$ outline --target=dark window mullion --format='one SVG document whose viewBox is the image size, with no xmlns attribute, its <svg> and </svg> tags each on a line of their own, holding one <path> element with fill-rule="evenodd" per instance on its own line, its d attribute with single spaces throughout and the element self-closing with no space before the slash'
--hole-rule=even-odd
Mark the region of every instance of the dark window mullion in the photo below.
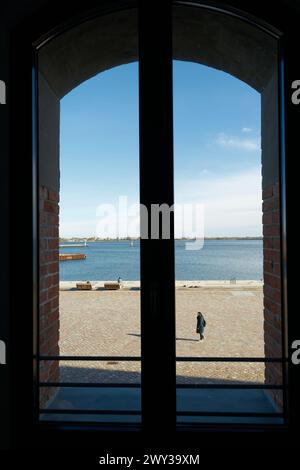
<svg viewBox="0 0 300 470">
<path fill-rule="evenodd" d="M 151 212 L 151 204 L 167 204 L 172 207 L 174 200 L 173 175 L 173 137 L 172 82 L 172 39 L 171 0 L 162 2 L 140 2 L 139 9 L 139 89 L 140 111 L 140 202 Z M 176 421 L 176 374 L 175 351 L 175 301 L 174 244 L 174 223 L 172 218 L 170 239 L 141 240 L 141 323 L 142 345 L 142 418 L 144 427 L 148 430 L 154 426 L 161 429 L 172 428 Z"/>
</svg>

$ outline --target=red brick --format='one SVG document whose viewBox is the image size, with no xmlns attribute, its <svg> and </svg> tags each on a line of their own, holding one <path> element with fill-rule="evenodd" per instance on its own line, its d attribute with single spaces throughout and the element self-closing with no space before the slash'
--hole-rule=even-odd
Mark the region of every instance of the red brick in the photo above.
<svg viewBox="0 0 300 470">
<path fill-rule="evenodd" d="M 53 287 L 48 288 L 48 296 L 49 300 L 52 300 L 57 297 L 59 292 L 58 291 L 57 287 L 53 286 L 55 287 L 51 286 Z"/>
<path fill-rule="evenodd" d="M 51 308 L 54 309 L 58 308 L 59 306 L 59 298 L 58 296 L 54 298 L 51 301 Z"/>
<path fill-rule="evenodd" d="M 268 225 L 273 223 L 273 213 L 271 212 L 267 212 L 263 214 L 263 223 L 264 225 Z"/>
<path fill-rule="evenodd" d="M 42 186 L 39 188 L 40 198 L 42 200 L 47 200 L 48 198 L 48 189 L 46 187 Z"/>
<path fill-rule="evenodd" d="M 279 276 L 274 275 L 266 273 L 264 273 L 264 282 L 270 286 L 274 288 L 279 289 L 281 288 L 281 281 Z"/>
<path fill-rule="evenodd" d="M 278 182 L 277 181 L 273 187 L 273 189 L 274 195 L 275 195 L 279 196 L 280 192 L 280 183 Z"/>
<path fill-rule="evenodd" d="M 264 296 L 269 298 L 279 304 L 281 303 L 281 290 L 279 289 L 275 289 L 270 286 L 266 284 L 264 286 Z"/>
<path fill-rule="evenodd" d="M 271 238 L 268 238 L 264 237 L 263 240 L 263 244 L 264 250 L 272 250 L 273 248 L 273 242 Z"/>
<path fill-rule="evenodd" d="M 270 198 L 263 201 L 263 213 L 268 212 L 274 210 L 275 206 L 274 198 Z"/>
<path fill-rule="evenodd" d="M 281 313 L 281 307 L 278 303 L 271 299 L 267 297 L 265 297 L 264 300 L 264 304 L 265 308 L 272 312 L 273 314 L 280 315 Z"/>
<path fill-rule="evenodd" d="M 41 353 L 47 355 L 52 354 L 59 355 L 59 314 L 58 305 L 59 283 L 59 269 L 58 242 L 59 230 L 58 226 L 59 220 L 59 204 L 58 206 L 59 197 L 58 193 L 45 187 L 40 187 L 40 194 L 39 233 L 40 235 L 40 347 Z M 41 376 L 43 381 L 52 380 L 54 379 L 59 380 L 59 363 L 56 361 L 43 364 Z M 42 403 L 46 404 L 48 399 L 53 395 L 54 389 L 50 391 L 45 390 L 41 390 Z"/>
<path fill-rule="evenodd" d="M 47 273 L 47 266 L 43 265 L 40 265 L 40 276 L 45 276 Z"/>
<path fill-rule="evenodd" d="M 47 214 L 44 212 L 40 212 L 39 215 L 39 220 L 40 228 L 48 223 L 48 221 Z"/>
<path fill-rule="evenodd" d="M 39 298 L 40 304 L 41 304 L 47 301 L 48 299 L 48 291 L 46 290 L 44 290 L 40 292 Z"/>
<path fill-rule="evenodd" d="M 58 202 L 59 200 L 59 193 L 55 191 L 51 190 L 49 190 L 49 200 L 51 201 Z"/>
<path fill-rule="evenodd" d="M 58 246 L 59 244 L 58 239 L 49 239 L 48 242 L 48 247 L 50 250 L 53 249 L 58 250 Z"/>
<path fill-rule="evenodd" d="M 59 275 L 58 273 L 51 276 L 51 284 L 57 286 L 57 289 L 59 289 Z"/>
<path fill-rule="evenodd" d="M 273 266 L 273 273 L 279 276 L 281 275 L 281 267 L 280 263 L 274 263 Z"/>
<path fill-rule="evenodd" d="M 59 271 L 59 267 L 58 262 L 53 262 L 48 265 L 48 273 L 51 274 L 58 273 Z"/>
<path fill-rule="evenodd" d="M 268 249 L 264 249 L 264 253 L 263 254 L 264 260 L 272 261 L 275 263 L 280 263 L 280 252 L 277 250 Z M 272 244 L 273 246 L 273 243 Z"/>
<path fill-rule="evenodd" d="M 280 315 L 277 315 L 267 309 L 264 309 L 264 317 L 267 322 L 273 325 L 276 329 L 280 331 L 282 322 L 281 321 Z"/>
<path fill-rule="evenodd" d="M 275 224 L 280 224 L 280 213 L 278 209 L 276 212 L 275 210 L 272 214 L 272 222 Z"/>
<path fill-rule="evenodd" d="M 263 232 L 264 236 L 269 237 L 279 237 L 280 235 L 280 226 L 276 224 L 271 224 L 273 225 L 264 225 L 263 228 Z"/>
<path fill-rule="evenodd" d="M 269 186 L 263 189 L 263 198 L 264 200 L 273 196 L 273 185 L 271 186 Z"/>
<path fill-rule="evenodd" d="M 56 215 L 59 212 L 57 204 L 52 202 L 46 201 L 44 201 L 44 211 L 48 213 L 51 213 Z"/>
<path fill-rule="evenodd" d="M 273 244 L 273 248 L 279 250 L 281 249 L 281 241 L 279 237 L 277 238 L 273 238 L 272 242 Z"/>
</svg>

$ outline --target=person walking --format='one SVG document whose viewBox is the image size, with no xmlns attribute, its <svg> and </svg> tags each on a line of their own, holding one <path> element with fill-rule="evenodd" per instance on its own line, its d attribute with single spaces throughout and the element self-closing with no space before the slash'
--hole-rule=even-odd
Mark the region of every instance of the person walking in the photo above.
<svg viewBox="0 0 300 470">
<path fill-rule="evenodd" d="M 204 318 L 203 314 L 200 312 L 198 312 L 197 317 L 197 321 L 196 334 L 197 332 L 200 336 L 199 340 L 203 340 L 204 338 L 204 330 L 206 326 L 206 321 Z"/>
</svg>

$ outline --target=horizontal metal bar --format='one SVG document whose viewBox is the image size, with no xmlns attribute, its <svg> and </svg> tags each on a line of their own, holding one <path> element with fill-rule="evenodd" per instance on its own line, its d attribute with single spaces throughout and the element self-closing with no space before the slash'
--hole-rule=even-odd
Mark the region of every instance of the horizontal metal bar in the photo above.
<svg viewBox="0 0 300 470">
<path fill-rule="evenodd" d="M 181 389 L 250 389 L 248 390 L 254 389 L 254 390 L 258 389 L 283 390 L 283 385 L 261 384 L 177 384 L 176 388 Z"/>
<path fill-rule="evenodd" d="M 176 360 L 178 362 L 221 362 L 244 363 L 283 363 L 288 362 L 288 358 L 266 357 L 267 358 L 259 357 L 219 357 L 177 357 Z M 122 356 L 41 356 L 35 357 L 33 358 L 43 361 L 100 361 L 134 362 L 138 362 L 142 360 L 142 357 Z"/>
<path fill-rule="evenodd" d="M 65 355 L 67 356 L 39 356 L 36 358 L 40 361 L 99 361 L 99 362 L 103 361 L 130 362 L 137 362 L 141 361 L 141 357 L 123 356 L 71 356 Z"/>
<path fill-rule="evenodd" d="M 255 389 L 262 389 L 279 390 L 283 390 L 283 385 L 273 384 L 211 384 L 177 384 L 176 387 L 178 389 Z M 128 384 L 116 383 L 107 383 L 67 382 L 42 382 L 38 385 L 41 387 L 50 387 L 73 388 L 141 388 L 141 384 L 127 383 Z"/>
<path fill-rule="evenodd" d="M 135 410 L 108 410 L 90 409 L 86 410 L 80 409 L 41 409 L 39 414 L 57 414 L 80 415 L 121 415 L 136 416 L 141 415 L 141 411 Z M 283 413 L 279 413 L 274 412 L 270 413 L 248 412 L 221 412 L 199 411 L 177 411 L 177 416 L 201 416 L 206 417 L 210 416 L 223 417 L 283 417 Z"/>
<path fill-rule="evenodd" d="M 97 410 L 91 409 L 86 410 L 78 409 L 52 409 L 48 408 L 50 409 L 40 409 L 40 414 L 71 414 L 78 415 L 83 414 L 94 415 L 92 414 L 99 415 L 141 415 L 141 411 L 135 410 L 103 410 L 95 409 Z"/>
<path fill-rule="evenodd" d="M 283 413 L 279 413 L 273 412 L 269 413 L 257 412 L 218 412 L 198 411 L 177 411 L 177 416 L 189 416 L 194 417 L 192 416 L 215 417 L 251 417 L 255 418 L 256 417 L 284 417 Z"/>
<path fill-rule="evenodd" d="M 260 421 L 257 419 L 250 421 L 246 418 L 238 421 L 236 420 L 219 420 L 215 419 L 212 421 L 207 420 L 189 421 L 182 418 L 176 420 L 176 430 L 180 432 L 203 432 L 203 430 L 217 432 L 238 432 L 240 431 L 244 433 L 249 431 L 252 432 L 280 431 L 286 431 L 287 427 L 285 423 L 285 418 L 272 418 L 271 416 L 272 421 Z M 280 419 L 281 423 L 276 421 Z"/>
<path fill-rule="evenodd" d="M 140 421 L 134 422 L 109 421 L 91 420 L 85 421 L 81 418 L 69 420 L 69 421 L 61 419 L 60 418 L 59 423 L 55 420 L 51 420 L 50 415 L 47 420 L 45 416 L 41 422 L 40 422 L 44 428 L 52 428 L 57 429 L 58 424 L 60 429 L 69 430 L 94 430 L 94 429 L 107 431 L 114 430 L 120 431 L 141 432 L 142 430 L 142 425 Z M 236 431 L 240 429 L 244 432 L 246 430 L 255 431 L 278 430 L 278 423 L 274 422 L 270 423 L 271 422 L 224 422 L 220 421 L 208 422 L 195 422 L 179 420 L 176 425 L 178 431 L 183 432 L 187 431 L 191 432 L 207 430 L 222 431 Z M 284 423 L 280 424 L 280 430 L 287 430 L 287 427 Z"/>
<path fill-rule="evenodd" d="M 222 362 L 243 363 L 283 363 L 289 360 L 286 358 L 276 358 L 248 357 L 223 357 L 217 356 L 219 357 L 177 357 L 176 360 L 178 362 Z"/>
<path fill-rule="evenodd" d="M 127 383 L 128 384 L 116 383 L 91 383 L 83 382 L 85 383 L 75 382 L 42 382 L 38 384 L 41 387 L 60 387 L 64 388 L 71 387 L 77 388 L 75 387 L 86 388 L 141 388 L 141 384 Z"/>
</svg>

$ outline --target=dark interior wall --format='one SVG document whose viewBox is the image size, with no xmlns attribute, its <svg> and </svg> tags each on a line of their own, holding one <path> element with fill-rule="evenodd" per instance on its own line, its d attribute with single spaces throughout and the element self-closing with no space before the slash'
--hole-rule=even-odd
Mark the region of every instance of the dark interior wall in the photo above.
<svg viewBox="0 0 300 470">
<path fill-rule="evenodd" d="M 224 71 L 247 83 L 261 93 L 268 83 L 273 74 L 277 56 L 276 43 L 273 38 L 253 26 L 242 21 L 224 14 L 194 9 L 192 16 L 190 8 L 177 6 L 173 12 L 173 43 L 174 59 L 192 61 Z M 41 73 L 47 80 L 55 94 L 60 98 L 84 81 L 101 72 L 118 65 L 138 60 L 137 12 L 135 8 L 107 15 L 83 23 L 51 40 L 39 51 L 39 68 Z"/>
<path fill-rule="evenodd" d="M 127 10 L 105 15 L 85 22 L 71 29 L 64 32 L 41 48 L 39 54 L 39 71 L 47 80 L 55 94 L 60 98 L 84 81 L 101 72 L 121 64 L 129 63 L 138 59 L 137 8 Z"/>
<path fill-rule="evenodd" d="M 38 75 L 38 94 L 39 102 L 43 103 L 39 110 L 39 157 L 40 161 L 39 168 L 39 182 L 40 186 L 46 186 L 50 189 L 58 192 L 59 188 L 59 158 L 56 158 L 59 154 L 60 113 L 60 101 L 59 99 L 40 72 Z M 47 161 L 47 166 L 42 163 Z"/>
<path fill-rule="evenodd" d="M 277 75 L 278 65 L 276 60 L 273 68 L 273 72 L 268 81 L 261 95 L 261 143 L 263 151 L 262 185 L 264 189 L 278 182 L 279 180 L 279 133 L 278 110 L 278 84 Z"/>
<path fill-rule="evenodd" d="M 0 340 L 4 341 L 7 347 L 9 344 L 9 268 L 9 250 L 10 246 L 8 225 L 9 221 L 9 191 L 10 191 L 9 178 L 9 109 L 7 105 L 0 105 L 0 209 L 2 216 L 2 220 L 0 234 L 1 245 L 7 248 L 2 254 L 2 260 L 0 272 L 0 284 L 3 290 L 0 299 Z M 6 365 L 0 365 L 0 447 L 6 448 L 9 444 L 9 408 L 10 404 L 9 395 L 9 367 Z M 9 45 L 7 28 L 1 25 L 0 30 L 0 78 L 6 85 L 9 81 L 9 71 L 6 65 L 9 61 Z"/>
<path fill-rule="evenodd" d="M 7 105 L 0 105 L 0 124 L 1 166 L 0 177 L 2 222 L 0 234 L 3 249 L 1 267 L 1 293 L 0 337 L 7 341 L 8 361 L 7 366 L 0 366 L 0 388 L 1 392 L 0 417 L 1 448 L 8 445 L 20 448 L 36 447 L 41 444 L 33 433 L 32 422 L 32 319 L 23 313 L 32 309 L 32 236 L 31 229 L 32 215 L 30 210 L 32 193 L 31 188 L 32 177 L 31 160 L 31 76 L 32 42 L 59 24 L 81 13 L 101 6 L 112 7 L 122 2 L 87 1 L 45 0 L 13 0 L 0 3 L 0 79 L 7 82 Z M 287 235 L 289 253 L 298 252 L 298 242 L 294 224 L 294 215 L 291 208 L 293 201 L 297 200 L 298 177 L 293 165 L 297 157 L 300 108 L 290 103 L 290 88 L 292 81 L 300 78 L 300 67 L 298 57 L 294 52 L 295 44 L 299 43 L 299 28 L 300 2 L 295 0 L 282 0 L 271 6 L 267 2 L 245 0 L 241 5 L 241 1 L 222 1 L 223 5 L 243 10 L 284 31 L 285 69 L 285 114 L 286 136 L 284 144 L 286 156 L 287 193 L 283 201 L 287 203 L 287 221 L 283 228 Z M 291 276 L 283 281 L 288 287 L 288 305 L 290 314 L 288 342 L 299 338 L 299 316 L 297 310 L 297 279 Z M 296 429 L 299 422 L 299 375 L 297 366 L 291 365 L 289 394 L 292 408 L 291 423 Z M 297 256 L 289 256 L 289 271 L 297 271 L 298 265 Z M 81 433 L 77 439 L 74 435 L 72 441 L 73 447 L 83 442 L 84 437 Z M 15 286 L 20 277 L 20 265 L 24 276 L 16 294 Z M 44 446 L 54 447 L 59 446 L 58 442 L 44 442 Z M 22 380 L 22 407 L 20 407 L 20 380 Z M 194 440 L 189 435 L 189 445 Z M 287 252 L 284 247 L 283 254 L 285 258 Z M 214 435 L 215 445 L 219 439 Z M 187 442 L 182 436 L 181 443 Z M 239 439 L 234 436 L 236 445 Z M 277 442 L 273 435 L 273 444 Z M 19 243 L 21 236 L 23 244 Z M 98 437 L 95 443 L 99 445 Z"/>
</svg>

